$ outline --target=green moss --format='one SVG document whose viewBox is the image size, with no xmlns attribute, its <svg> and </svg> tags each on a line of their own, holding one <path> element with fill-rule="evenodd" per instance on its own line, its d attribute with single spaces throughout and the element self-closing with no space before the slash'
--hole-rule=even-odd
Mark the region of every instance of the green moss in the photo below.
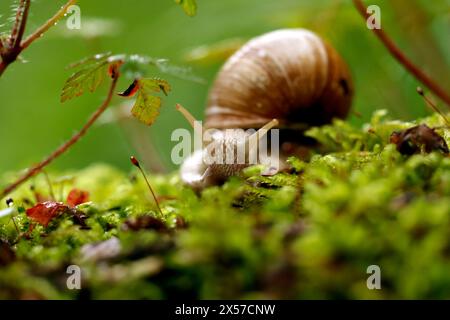
<svg viewBox="0 0 450 320">
<path fill-rule="evenodd" d="M 187 187 L 182 187 L 177 174 L 149 177 L 157 193 L 165 199 L 161 201 L 163 217 L 158 214 L 143 180 L 134 171 L 130 176 L 104 165 L 95 165 L 79 172 L 66 173 L 66 187 L 55 186 L 56 192 L 64 197 L 73 186 L 90 192 L 92 201 L 79 207 L 87 216 L 88 229 L 81 229 L 68 215 L 57 218 L 46 227 L 37 227 L 26 237 L 19 238 L 10 216 L 0 219 L 0 237 L 15 252 L 16 258 L 0 267 L 0 298 L 153 298 L 193 297 L 202 298 L 449 298 L 450 292 L 450 158 L 438 153 L 404 156 L 397 152 L 394 145 L 387 144 L 391 132 L 409 127 L 415 124 L 385 120 L 385 112 L 379 110 L 362 130 L 339 120 L 332 125 L 311 129 L 307 134 L 323 143 L 309 162 L 289 158 L 293 173 L 281 173 L 271 177 L 261 177 L 259 167 L 247 168 L 241 177 L 232 178 L 224 186 L 208 188 L 199 197 Z M 33 196 L 26 184 L 12 195 L 19 212 L 13 216 L 20 232 L 28 231 L 29 221 L 23 209 L 28 207 Z M 82 290 L 68 290 L 66 286 L 66 267 L 75 263 L 83 269 Z M 144 215 L 161 219 L 166 228 L 147 225 L 147 229 L 133 230 L 125 222 Z M 367 266 L 380 265 L 382 290 L 367 290 Z M 119 242 L 110 242 L 113 254 L 105 256 L 106 249 L 101 249 L 89 259 L 85 258 L 86 245 L 100 243 L 113 237 Z M 44 194 L 48 188 L 44 180 L 38 177 L 33 181 L 38 191 Z M 433 126 L 443 125 L 437 115 L 418 121 Z M 437 131 L 449 141 L 448 129 Z"/>
</svg>

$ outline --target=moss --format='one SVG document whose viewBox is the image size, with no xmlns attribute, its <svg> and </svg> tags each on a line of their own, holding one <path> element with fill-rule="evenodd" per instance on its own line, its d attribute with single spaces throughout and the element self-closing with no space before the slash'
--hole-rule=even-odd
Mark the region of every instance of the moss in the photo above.
<svg viewBox="0 0 450 320">
<path fill-rule="evenodd" d="M 271 177 L 261 177 L 259 167 L 248 168 L 241 177 L 232 178 L 224 186 L 208 188 L 199 197 L 187 187 L 182 187 L 177 173 L 166 176 L 151 176 L 152 183 L 161 200 L 163 216 L 158 214 L 143 180 L 133 172 L 130 176 L 105 165 L 94 165 L 84 170 L 51 175 L 65 177 L 65 187 L 55 186 L 56 192 L 64 197 L 73 186 L 90 192 L 91 201 L 78 207 L 89 217 L 86 222 L 89 228 L 80 228 L 68 215 L 55 219 L 46 227 L 37 227 L 28 236 L 19 238 L 14 224 L 9 216 L 0 219 L 0 239 L 14 251 L 15 258 L 0 265 L 0 298 L 95 298 L 243 298 L 450 298 L 450 158 L 439 153 L 421 154 L 408 157 L 398 153 L 393 145 L 387 144 L 391 132 L 409 127 L 414 124 L 387 120 L 384 111 L 378 111 L 364 128 L 354 128 L 345 122 L 337 121 L 331 125 L 312 129 L 307 133 L 322 144 L 308 163 L 292 157 L 288 160 L 293 168 L 292 173 L 281 173 Z M 27 184 L 12 195 L 18 210 L 13 219 L 21 232 L 28 230 L 29 222 L 24 211 L 34 200 Z M 66 267 L 75 263 L 83 269 L 82 290 L 68 290 L 66 286 Z M 382 290 L 367 290 L 367 267 L 374 264 L 381 267 Z M 46 194 L 48 188 L 42 178 L 36 178 L 33 182 L 40 193 Z M 442 125 L 437 115 L 419 121 L 432 127 Z M 448 129 L 437 131 L 449 141 Z M 142 218 L 142 216 L 153 216 L 165 224 Z M 109 238 L 119 240 L 106 243 Z"/>
</svg>

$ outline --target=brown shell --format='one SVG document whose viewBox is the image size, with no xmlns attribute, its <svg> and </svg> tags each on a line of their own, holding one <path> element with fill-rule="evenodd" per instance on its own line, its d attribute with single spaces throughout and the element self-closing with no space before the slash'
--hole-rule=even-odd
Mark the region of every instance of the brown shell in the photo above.
<svg viewBox="0 0 450 320">
<path fill-rule="evenodd" d="M 253 39 L 246 44 L 231 57 L 221 69 L 209 94 L 205 126 L 209 128 L 258 128 L 274 118 L 278 118 L 281 127 L 300 128 L 328 123 L 333 117 L 344 118 L 349 110 L 353 94 L 353 84 L 349 70 L 346 64 L 335 50 L 313 32 L 302 29 L 285 29 L 268 33 Z"/>
</svg>

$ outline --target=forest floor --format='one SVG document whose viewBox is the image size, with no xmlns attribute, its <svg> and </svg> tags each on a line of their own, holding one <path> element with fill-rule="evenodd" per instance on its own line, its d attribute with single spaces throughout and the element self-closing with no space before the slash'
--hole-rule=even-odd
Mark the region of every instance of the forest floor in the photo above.
<svg viewBox="0 0 450 320">
<path fill-rule="evenodd" d="M 389 140 L 392 132 L 425 123 L 430 127 L 442 127 L 445 123 L 436 115 L 409 123 L 387 119 L 386 111 L 377 111 L 366 126 L 358 129 L 340 120 L 331 125 L 309 130 L 307 134 L 320 141 L 321 147 L 308 162 L 289 158 L 293 170 L 270 177 L 261 176 L 259 167 L 247 168 L 241 177 L 234 177 L 222 186 L 207 188 L 199 197 L 188 187 L 182 187 L 177 171 L 167 176 L 148 176 L 160 201 L 162 216 L 156 209 L 143 180 L 137 171 L 126 173 L 100 163 L 76 172 L 51 173 L 54 197 L 59 201 L 67 202 L 43 211 L 29 209 L 50 196 L 49 188 L 42 174 L 33 181 L 34 192 L 27 183 L 11 195 L 14 202 L 8 209 L 5 203 L 0 204 L 0 298 L 75 299 L 242 298 L 356 298 L 360 299 L 399 298 L 450 298 L 450 158 L 438 150 L 403 156 Z M 368 290 L 368 266 L 380 267 L 381 290 Z M 72 188 L 88 191 L 88 202 L 72 207 L 74 199 L 65 199 Z M 72 265 L 78 266 L 81 273 L 80 289 L 71 290 L 67 284 L 77 286 Z M 450 132 L 445 129 L 436 129 L 438 133 L 450 144 Z M 10 173 L 0 180 L 4 184 L 16 175 Z"/>
</svg>

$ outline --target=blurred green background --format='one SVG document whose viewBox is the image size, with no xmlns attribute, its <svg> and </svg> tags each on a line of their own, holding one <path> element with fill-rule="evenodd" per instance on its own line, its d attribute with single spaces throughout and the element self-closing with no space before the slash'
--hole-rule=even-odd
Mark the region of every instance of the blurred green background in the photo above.
<svg viewBox="0 0 450 320">
<path fill-rule="evenodd" d="M 375 109 L 386 108 L 394 118 L 411 119 L 430 113 L 415 91 L 418 82 L 399 66 L 375 37 L 349 1 L 339 0 L 316 1 L 296 0 L 198 0 L 199 11 L 196 17 L 190 18 L 171 0 L 80 0 L 82 23 L 81 34 L 65 28 L 66 20 L 62 21 L 24 52 L 23 57 L 28 63 L 13 63 L 0 79 L 0 172 L 22 169 L 40 160 L 74 133 L 104 98 L 106 84 L 94 94 L 88 94 L 63 104 L 59 102 L 60 90 L 71 71 L 64 69 L 69 63 L 98 52 L 137 53 L 169 59 L 178 65 L 191 66 L 195 74 L 205 79 L 205 85 L 164 75 L 174 88 L 164 101 L 159 120 L 149 129 L 135 121 L 137 135 L 152 137 L 155 147 L 153 158 L 159 157 L 169 170 L 176 168 L 170 161 L 170 151 L 175 143 L 170 141 L 171 132 L 176 128 L 187 128 L 188 124 L 173 108 L 177 101 L 189 108 L 196 117 L 202 118 L 209 85 L 223 62 L 219 60 L 199 63 L 186 60 L 186 55 L 196 47 L 214 44 L 227 39 L 239 38 L 244 40 L 271 30 L 288 27 L 302 27 L 314 30 L 330 41 L 346 59 L 352 70 L 356 85 L 354 108 L 361 116 L 350 115 L 349 120 L 358 125 L 367 120 Z M 392 0 L 369 2 L 381 6 L 382 25 L 411 58 L 446 89 L 450 88 L 450 0 Z M 84 139 L 52 165 L 52 169 L 81 168 L 94 162 L 106 162 L 125 169 L 130 167 L 129 156 L 136 153 L 135 146 L 119 125 L 109 124 L 94 127 Z M 32 4 L 27 31 L 33 30 L 53 14 L 65 2 L 61 0 L 35 0 Z M 12 0 L 0 0 L 1 31 L 8 31 Z M 129 83 L 123 80 L 119 85 L 120 90 L 125 89 Z M 113 104 L 118 105 L 122 100 L 116 97 Z M 134 143 L 139 145 L 140 141 L 134 138 Z"/>
</svg>

